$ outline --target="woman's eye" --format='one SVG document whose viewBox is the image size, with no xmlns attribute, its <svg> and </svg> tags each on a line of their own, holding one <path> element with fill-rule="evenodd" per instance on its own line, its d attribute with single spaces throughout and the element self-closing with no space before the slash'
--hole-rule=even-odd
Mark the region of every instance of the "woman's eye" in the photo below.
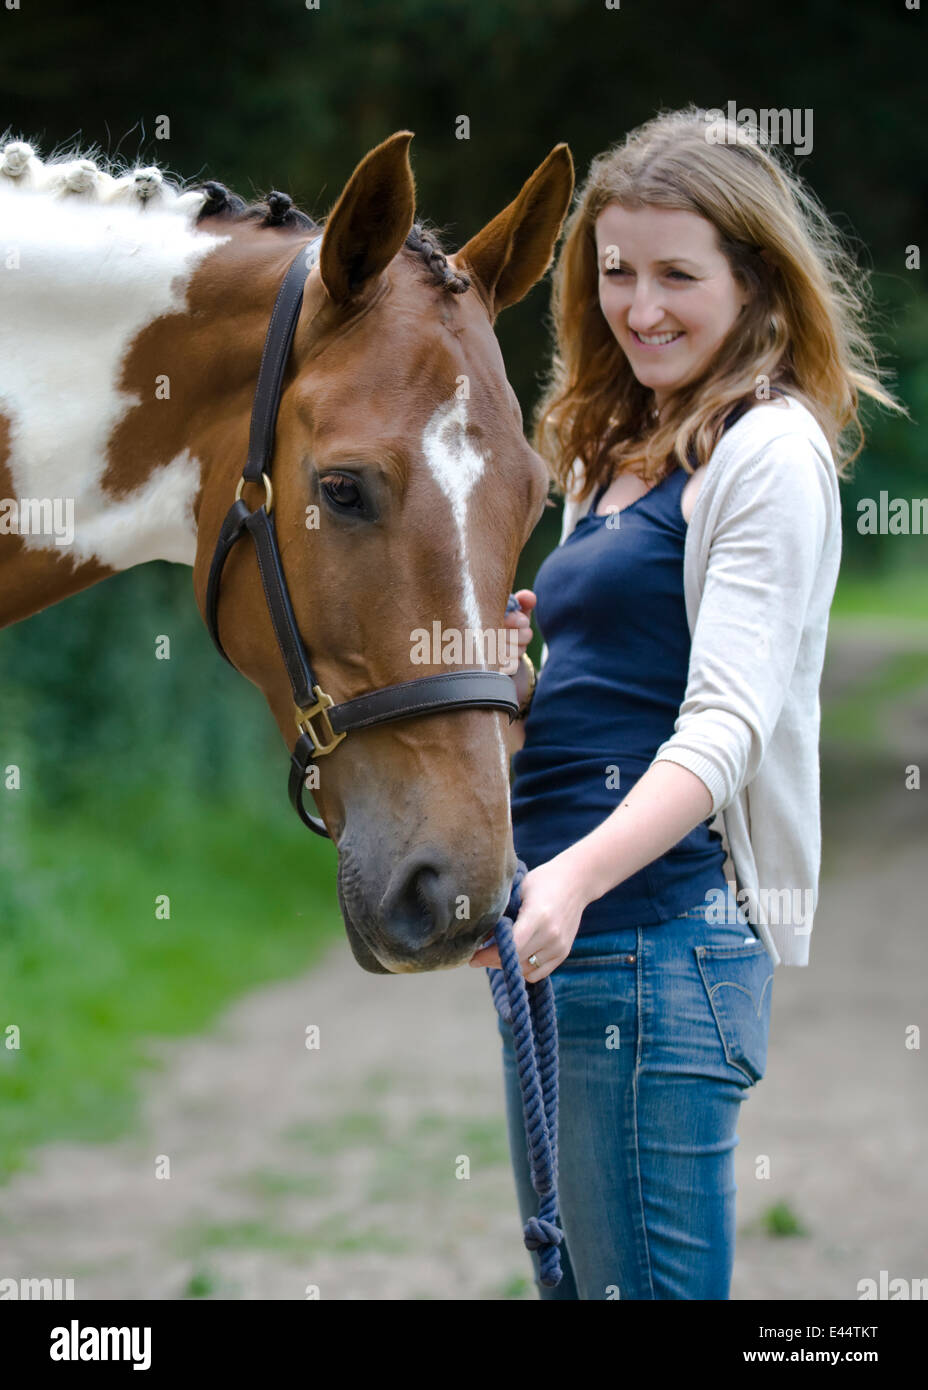
<svg viewBox="0 0 928 1390">
<path fill-rule="evenodd" d="M 604 275 L 609 276 L 625 275 L 629 273 L 625 267 L 613 267 L 603 270 Z M 675 276 L 685 281 L 689 281 L 695 278 L 686 273 L 678 270 L 671 270 L 667 272 L 668 276 Z"/>
<path fill-rule="evenodd" d="M 332 475 L 322 480 L 321 486 L 326 495 L 335 505 L 348 509 L 358 509 L 362 502 L 361 494 L 356 482 L 346 475 Z"/>
</svg>

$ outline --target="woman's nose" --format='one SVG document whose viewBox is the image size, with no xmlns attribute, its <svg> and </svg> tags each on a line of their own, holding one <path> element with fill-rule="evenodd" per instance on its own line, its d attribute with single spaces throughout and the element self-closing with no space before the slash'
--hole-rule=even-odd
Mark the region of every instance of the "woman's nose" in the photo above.
<svg viewBox="0 0 928 1390">
<path fill-rule="evenodd" d="M 661 322 L 666 315 L 657 288 L 638 281 L 636 286 L 632 302 L 628 315 L 628 326 L 638 332 L 648 332 Z"/>
</svg>

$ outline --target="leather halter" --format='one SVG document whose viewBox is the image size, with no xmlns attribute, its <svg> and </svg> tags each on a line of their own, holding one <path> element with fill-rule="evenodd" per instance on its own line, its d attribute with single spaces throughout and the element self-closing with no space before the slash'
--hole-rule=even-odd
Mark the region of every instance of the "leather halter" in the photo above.
<svg viewBox="0 0 928 1390">
<path fill-rule="evenodd" d="M 394 684 L 336 704 L 317 682 L 298 628 L 287 585 L 272 518 L 273 496 L 271 477 L 275 429 L 283 379 L 303 298 L 306 276 L 319 256 L 321 233 L 299 251 L 283 280 L 269 321 L 253 403 L 248 455 L 233 503 L 221 527 L 209 572 L 206 600 L 206 624 L 219 653 L 232 665 L 220 641 L 218 622 L 221 575 L 231 549 L 247 530 L 254 544 L 262 583 L 275 634 L 292 689 L 298 738 L 292 751 L 288 790 L 290 799 L 302 822 L 321 836 L 330 837 L 323 821 L 307 812 L 302 797 L 310 762 L 333 751 L 349 731 L 451 708 L 486 707 L 508 711 L 511 724 L 519 709 L 515 682 L 507 674 L 482 670 L 458 670 Z M 240 495 L 248 482 L 264 486 L 264 502 L 251 512 Z"/>
</svg>

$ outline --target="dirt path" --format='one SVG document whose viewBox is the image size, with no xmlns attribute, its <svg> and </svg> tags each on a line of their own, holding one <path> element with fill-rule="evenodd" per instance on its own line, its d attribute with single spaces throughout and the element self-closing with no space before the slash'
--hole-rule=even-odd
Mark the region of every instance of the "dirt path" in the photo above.
<svg viewBox="0 0 928 1390">
<path fill-rule="evenodd" d="M 140 1136 L 107 1146 L 47 1146 L 35 1174 L 19 1176 L 0 1192 L 0 1274 L 75 1278 L 77 1297 L 176 1298 L 186 1293 L 268 1299 L 304 1298 L 307 1284 L 318 1285 L 321 1297 L 349 1299 L 482 1298 L 509 1296 L 525 1282 L 518 1223 L 506 1154 L 493 1008 L 484 973 L 470 970 L 386 979 L 364 974 L 344 944 L 337 947 L 311 975 L 255 993 L 232 1008 L 209 1035 L 156 1048 L 166 1067 L 148 1090 Z M 170 1157 L 170 1180 L 155 1177 L 158 1155 Z M 307 1051 L 304 1030 L 319 1027 L 320 1047 Z M 454 1176 L 461 1154 L 470 1156 L 470 1179 Z"/>
<path fill-rule="evenodd" d="M 325 1299 L 473 1299 L 535 1297 L 527 1281 L 506 1151 L 495 1027 L 485 976 L 468 970 L 387 980 L 362 974 L 342 945 L 310 976 L 251 995 L 231 1010 L 208 1036 L 158 1047 L 165 1069 L 149 1086 L 140 1136 L 108 1146 L 49 1146 L 40 1153 L 38 1170 L 0 1190 L 1 1275 L 74 1277 L 78 1297 L 176 1298 L 186 1294 L 268 1299 L 301 1299 L 311 1283 Z M 928 970 L 924 852 L 916 847 L 825 886 L 813 944 L 814 968 L 777 973 L 768 1074 L 743 1107 L 737 1162 L 740 1230 L 733 1298 L 855 1298 L 861 1278 L 928 1276 L 925 1052 L 905 1049 L 905 1028 L 925 1024 L 923 986 Z M 774 1238 L 758 1226 L 764 1210 L 785 1202 L 809 1234 Z M 319 1025 L 320 1049 L 304 1048 L 305 1028 Z M 758 1155 L 770 1156 L 770 1180 L 754 1177 Z M 155 1177 L 157 1156 L 170 1157 L 170 1180 Z M 461 1154 L 470 1157 L 470 1179 L 454 1176 Z"/>
<path fill-rule="evenodd" d="M 34 1174 L 22 1175 L 0 1190 L 0 1276 L 74 1278 L 77 1297 L 303 1299 L 310 1284 L 329 1300 L 535 1298 L 522 1248 L 503 1124 L 502 1089 L 495 1018 L 484 973 L 462 970 L 418 977 L 368 977 L 340 943 L 316 971 L 242 999 L 208 1035 L 156 1047 L 164 1070 L 146 1080 L 144 1109 L 138 1136 L 107 1146 L 48 1146 L 37 1154 Z M 739 1236 L 732 1296 L 737 1299 L 857 1299 L 859 1280 L 928 1277 L 928 1018 L 923 983 L 928 978 L 927 792 L 895 793 L 860 821 L 823 880 L 809 969 L 778 971 L 767 1076 L 743 1106 L 736 1166 Z M 806 1233 L 780 1237 L 767 1233 L 762 1216 L 783 1203 Z M 906 1028 L 917 1024 L 927 1037 L 922 1050 L 905 1048 Z M 305 1028 L 318 1024 L 321 1047 L 304 1047 Z M 770 1178 L 754 1176 L 761 1155 L 769 1156 Z M 170 1158 L 170 1179 L 156 1177 L 156 1161 Z M 456 1177 L 460 1155 L 470 1158 L 470 1178 Z"/>
<path fill-rule="evenodd" d="M 928 886 L 924 847 L 914 845 L 869 863 L 858 845 L 842 873 L 825 882 L 812 936 L 812 967 L 776 973 L 767 1076 L 743 1108 L 738 1152 L 739 1234 L 733 1297 L 771 1299 L 858 1299 L 858 1280 L 878 1277 L 881 1268 L 908 1279 L 928 1277 L 928 1171 L 924 1159 L 928 1129 L 924 982 L 928 975 Z M 763 1210 L 784 1201 L 809 1233 L 803 1237 L 773 1238 L 757 1229 Z M 922 1050 L 906 1049 L 906 1028 L 918 1024 L 925 1040 Z M 771 1180 L 757 1180 L 756 1156 L 770 1156 Z"/>
</svg>

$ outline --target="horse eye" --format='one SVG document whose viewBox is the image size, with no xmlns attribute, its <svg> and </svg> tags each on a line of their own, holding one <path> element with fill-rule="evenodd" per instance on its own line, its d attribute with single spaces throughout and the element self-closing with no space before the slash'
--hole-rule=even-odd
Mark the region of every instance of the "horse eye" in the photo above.
<svg viewBox="0 0 928 1390">
<path fill-rule="evenodd" d="M 336 474 L 323 480 L 321 485 L 326 495 L 335 505 L 347 509 L 358 509 L 362 502 L 360 491 L 355 481 L 346 475 Z"/>
</svg>

